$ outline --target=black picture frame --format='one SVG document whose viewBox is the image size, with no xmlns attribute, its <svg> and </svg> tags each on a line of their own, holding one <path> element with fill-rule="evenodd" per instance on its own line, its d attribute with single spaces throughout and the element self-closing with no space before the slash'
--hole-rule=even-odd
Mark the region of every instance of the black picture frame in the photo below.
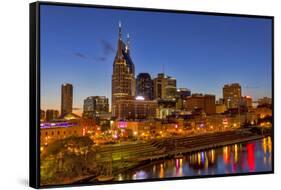
<svg viewBox="0 0 281 190">
<path fill-rule="evenodd" d="M 252 18 L 262 18 L 271 20 L 272 24 L 272 79 L 272 130 L 272 171 L 260 172 L 242 173 L 220 174 L 197 176 L 174 177 L 153 179 L 131 180 L 109 182 L 103 183 L 99 182 L 94 184 L 90 183 L 67 185 L 63 185 L 64 187 L 73 186 L 94 185 L 109 184 L 133 183 L 172 180 L 176 180 L 200 178 L 226 177 L 233 176 L 239 176 L 263 174 L 274 174 L 274 127 L 274 56 L 274 17 L 272 16 L 254 15 L 225 13 L 179 10 L 172 10 L 149 8 L 132 7 L 114 6 L 69 3 L 49 2 L 39 2 L 41 1 L 29 4 L 29 16 L 30 14 L 29 22 L 30 56 L 30 60 L 29 100 L 29 172 L 29 185 L 34 188 L 42 188 L 40 185 L 40 126 L 40 102 L 40 31 L 40 5 L 50 5 L 72 7 L 78 7 L 112 9 L 142 11 L 162 12 L 174 14 L 179 13 L 199 15 L 226 16 Z M 48 186 L 43 186 L 43 188 L 55 187 L 62 187 L 62 185 L 52 185 Z"/>
</svg>

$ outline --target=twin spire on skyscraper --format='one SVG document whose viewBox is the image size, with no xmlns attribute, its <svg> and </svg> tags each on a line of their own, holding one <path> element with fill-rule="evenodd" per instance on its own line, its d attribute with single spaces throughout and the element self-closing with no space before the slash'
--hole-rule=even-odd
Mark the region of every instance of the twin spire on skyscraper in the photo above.
<svg viewBox="0 0 281 190">
<path fill-rule="evenodd" d="M 126 44 L 124 44 L 124 42 L 122 40 L 122 25 L 121 21 L 119 21 L 118 26 L 118 55 L 117 55 L 119 59 L 122 59 L 123 58 L 122 51 L 123 46 L 125 45 L 125 51 L 127 52 L 125 53 L 129 53 L 130 37 L 129 32 L 127 35 L 127 39 Z"/>
</svg>

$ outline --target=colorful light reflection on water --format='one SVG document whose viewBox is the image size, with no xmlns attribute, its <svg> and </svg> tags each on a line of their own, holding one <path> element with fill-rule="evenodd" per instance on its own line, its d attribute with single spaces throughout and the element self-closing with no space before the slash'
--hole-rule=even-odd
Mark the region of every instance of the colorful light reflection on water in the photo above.
<svg viewBox="0 0 281 190">
<path fill-rule="evenodd" d="M 130 180 L 173 177 L 207 175 L 241 173 L 255 172 L 270 171 L 272 170 L 272 146 L 271 137 L 267 137 L 260 140 L 253 141 L 241 144 L 237 144 L 226 146 L 220 148 L 194 153 L 195 154 L 186 155 L 182 158 L 178 159 L 168 159 L 152 164 L 145 166 L 141 169 L 124 174 L 119 174 L 119 176 L 122 176 L 121 180 Z"/>
</svg>

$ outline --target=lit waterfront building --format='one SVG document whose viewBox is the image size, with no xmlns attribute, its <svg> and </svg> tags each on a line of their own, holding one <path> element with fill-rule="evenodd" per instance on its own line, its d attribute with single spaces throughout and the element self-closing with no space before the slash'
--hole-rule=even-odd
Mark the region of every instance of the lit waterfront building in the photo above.
<svg viewBox="0 0 281 190">
<path fill-rule="evenodd" d="M 41 145 L 47 145 L 57 140 L 66 138 L 72 136 L 86 136 L 88 132 L 96 129 L 96 122 L 90 119 L 85 119 L 73 113 L 69 113 L 62 116 L 51 121 L 43 122 L 40 123 L 40 137 Z"/>
<path fill-rule="evenodd" d="M 57 110 L 46 110 L 46 121 L 49 122 L 55 120 L 59 117 L 59 111 Z"/>
<path fill-rule="evenodd" d="M 113 115 L 119 120 L 141 120 L 146 119 L 155 118 L 156 114 L 157 102 L 152 100 L 146 100 L 142 97 L 136 97 L 136 99 L 119 100 L 115 102 L 115 107 Z"/>
<path fill-rule="evenodd" d="M 98 117 L 103 114 L 105 114 L 109 112 L 109 103 L 108 98 L 107 98 L 104 96 L 89 96 L 91 97 L 87 97 L 84 101 L 83 110 L 83 117 L 86 118 L 94 118 Z"/>
<path fill-rule="evenodd" d="M 216 130 L 220 129 L 220 130 L 228 128 L 237 128 L 246 123 L 253 124 L 257 122 L 257 117 L 255 113 L 243 113 L 243 114 L 232 116 L 231 116 L 220 114 L 208 116 L 206 118 L 206 127 L 212 129 Z"/>
<path fill-rule="evenodd" d="M 153 79 L 154 94 L 154 98 L 159 99 L 171 99 L 175 98 L 177 89 L 177 83 L 175 78 L 168 76 L 167 76 L 163 73 L 159 73 L 156 78 Z"/>
<path fill-rule="evenodd" d="M 194 109 L 198 109 L 198 108 L 203 110 L 206 114 L 214 114 L 216 113 L 215 96 L 216 95 L 204 94 L 206 95 L 200 94 L 192 94 L 192 95 L 186 98 L 186 109 L 189 111 L 193 111 Z"/>
<path fill-rule="evenodd" d="M 62 139 L 73 136 L 83 136 L 87 135 L 87 132 L 92 128 L 88 127 L 84 127 L 78 122 L 74 122 L 65 121 L 61 122 L 43 123 L 41 123 L 40 130 L 40 136 L 41 146 L 44 145 L 46 146 L 51 143 L 57 140 Z"/>
<path fill-rule="evenodd" d="M 62 116 L 69 113 L 72 113 L 73 103 L 73 88 L 72 84 L 62 84 L 61 89 L 61 114 Z"/>
<path fill-rule="evenodd" d="M 138 137 L 150 137 L 153 135 L 158 134 L 162 135 L 162 137 L 170 131 L 174 133 L 174 129 L 181 128 L 183 127 L 178 124 L 172 123 L 168 123 L 164 124 L 160 121 L 154 120 L 149 121 L 145 120 L 146 121 L 114 121 L 112 125 L 112 128 L 115 129 L 119 129 L 128 131 L 128 132 L 132 134 L 129 136 Z"/>
<path fill-rule="evenodd" d="M 233 84 L 228 84 L 224 85 L 223 90 L 223 98 L 226 105 L 227 109 L 238 108 L 242 92 L 240 84 L 236 83 L 231 83 Z"/>
<path fill-rule="evenodd" d="M 133 99 L 131 98 L 135 96 L 136 91 L 135 76 L 135 70 L 134 65 L 130 56 L 129 41 L 129 37 L 126 44 L 122 41 L 121 24 L 120 22 L 119 24 L 119 34 L 118 39 L 117 50 L 113 65 L 112 84 L 112 108 L 113 116 L 117 116 L 113 114 L 116 113 L 116 103 L 118 100 L 122 100 Z"/>
<path fill-rule="evenodd" d="M 41 145 L 45 145 L 45 146 L 55 141 L 56 140 L 63 139 L 72 136 L 83 136 L 83 130 L 80 125 L 77 124 L 79 123 L 65 122 L 53 122 L 51 123 L 41 123 L 40 128 L 40 137 Z"/>
<path fill-rule="evenodd" d="M 147 100 L 153 100 L 153 82 L 149 73 L 139 73 L 136 80 L 136 92 L 137 96 L 142 96 Z"/>
</svg>

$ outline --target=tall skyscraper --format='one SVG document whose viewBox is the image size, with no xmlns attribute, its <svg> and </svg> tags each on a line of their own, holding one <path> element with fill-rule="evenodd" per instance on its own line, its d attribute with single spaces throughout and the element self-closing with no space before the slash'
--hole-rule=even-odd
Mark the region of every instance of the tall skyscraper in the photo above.
<svg viewBox="0 0 281 190">
<path fill-rule="evenodd" d="M 109 105 L 108 98 L 107 98 L 104 96 L 89 96 L 91 97 L 87 97 L 84 101 L 83 110 L 83 117 L 88 118 L 93 118 L 97 117 L 101 114 L 108 113 L 109 109 Z"/>
<path fill-rule="evenodd" d="M 177 89 L 176 86 L 177 86 L 176 81 L 176 79 L 172 77 L 168 76 L 167 76 L 163 73 L 159 73 L 155 79 L 154 77 L 154 98 L 159 99 L 171 99 L 175 98 Z"/>
<path fill-rule="evenodd" d="M 223 96 L 224 102 L 228 110 L 229 109 L 234 108 L 238 108 L 240 100 L 241 100 L 241 96 L 242 92 L 240 84 L 236 83 L 231 83 L 233 84 L 228 84 L 224 85 L 223 90 Z"/>
<path fill-rule="evenodd" d="M 61 114 L 62 116 L 69 113 L 72 113 L 73 103 L 73 88 L 72 84 L 62 84 L 61 89 Z"/>
<path fill-rule="evenodd" d="M 119 34 L 118 39 L 117 50 L 113 65 L 112 84 L 112 109 L 113 117 L 115 112 L 114 109 L 116 109 L 116 101 L 119 100 L 133 99 L 133 96 L 134 98 L 136 92 L 135 71 L 134 65 L 130 56 L 130 50 L 129 45 L 130 43 L 129 36 L 127 36 L 128 38 L 126 44 L 122 41 L 121 24 L 119 21 Z"/>
<path fill-rule="evenodd" d="M 153 82 L 149 73 L 139 73 L 136 80 L 136 92 L 137 96 L 142 96 L 146 99 L 144 100 L 152 100 L 153 98 Z"/>
</svg>

